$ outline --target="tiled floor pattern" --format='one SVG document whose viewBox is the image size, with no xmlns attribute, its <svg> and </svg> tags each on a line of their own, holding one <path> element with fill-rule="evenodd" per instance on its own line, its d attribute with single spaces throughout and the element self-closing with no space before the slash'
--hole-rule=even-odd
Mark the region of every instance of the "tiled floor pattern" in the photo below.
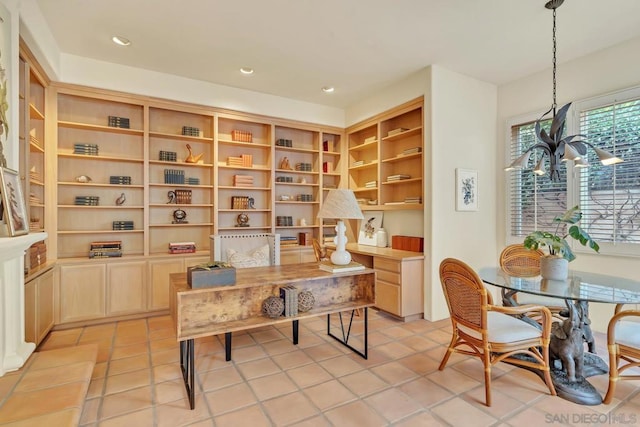
<svg viewBox="0 0 640 427">
<path fill-rule="evenodd" d="M 626 381 L 619 384 L 614 402 L 610 405 L 582 406 L 551 396 L 541 380 L 533 373 L 504 364 L 494 367 L 492 375 L 493 407 L 484 406 L 483 367 L 478 359 L 457 355 L 453 356 L 444 372 L 437 369 L 450 337 L 449 320 L 434 323 L 424 320 L 402 323 L 370 310 L 368 360 L 362 359 L 326 334 L 326 318 L 300 320 L 300 345 L 292 345 L 290 325 L 284 324 L 233 334 L 233 362 L 224 361 L 223 336 L 196 340 L 196 409 L 190 411 L 178 363 L 179 351 L 169 317 L 159 317 L 53 332 L 41 350 L 91 343 L 99 344 L 98 358 L 79 425 L 104 427 L 123 426 L 317 426 L 494 426 L 587 425 L 640 424 L 640 395 L 637 382 Z M 602 394 L 607 390 L 607 376 L 590 377 L 591 382 Z M 604 335 L 597 334 L 599 355 L 606 356 Z"/>
</svg>

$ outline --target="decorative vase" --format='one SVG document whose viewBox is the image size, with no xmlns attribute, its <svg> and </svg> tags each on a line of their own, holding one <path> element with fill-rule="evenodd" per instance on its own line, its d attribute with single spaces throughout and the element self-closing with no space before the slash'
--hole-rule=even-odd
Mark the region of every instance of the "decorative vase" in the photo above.
<svg viewBox="0 0 640 427">
<path fill-rule="evenodd" d="M 565 258 L 553 256 L 545 256 L 540 259 L 540 273 L 543 278 L 551 280 L 566 280 L 568 276 L 568 262 Z"/>
</svg>

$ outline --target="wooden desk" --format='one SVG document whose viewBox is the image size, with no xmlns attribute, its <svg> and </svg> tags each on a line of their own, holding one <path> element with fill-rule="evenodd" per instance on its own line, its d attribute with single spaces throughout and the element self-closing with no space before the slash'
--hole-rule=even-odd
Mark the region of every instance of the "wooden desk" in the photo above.
<svg viewBox="0 0 640 427">
<path fill-rule="evenodd" d="M 375 271 L 368 269 L 352 272 L 332 274 L 320 270 L 317 263 L 241 269 L 236 270 L 236 285 L 191 289 L 186 281 L 186 273 L 170 274 L 170 311 L 175 325 L 177 339 L 180 344 L 180 361 L 184 380 L 192 410 L 194 406 L 194 339 L 224 333 L 227 361 L 231 355 L 231 332 L 292 321 L 293 343 L 298 344 L 298 319 L 327 315 L 327 334 L 363 357 L 367 359 L 368 333 L 368 317 L 367 308 L 375 304 Z M 279 287 L 293 284 L 299 291 L 310 290 L 315 297 L 315 305 L 311 310 L 294 317 L 269 318 L 262 314 L 262 303 L 268 296 L 279 295 Z M 348 344 L 355 309 L 364 308 L 364 350 L 360 351 Z M 342 330 L 340 336 L 333 335 L 329 317 L 332 313 L 338 313 Z M 351 311 L 348 325 L 344 325 L 341 314 L 346 311 Z"/>
<path fill-rule="evenodd" d="M 406 321 L 423 318 L 424 306 L 424 253 L 362 245 L 352 243 L 347 245 L 347 249 L 352 255 L 353 260 L 376 270 L 377 274 L 375 294 L 376 298 L 375 306 L 401 320 Z M 333 245 L 327 247 L 331 249 Z"/>
</svg>

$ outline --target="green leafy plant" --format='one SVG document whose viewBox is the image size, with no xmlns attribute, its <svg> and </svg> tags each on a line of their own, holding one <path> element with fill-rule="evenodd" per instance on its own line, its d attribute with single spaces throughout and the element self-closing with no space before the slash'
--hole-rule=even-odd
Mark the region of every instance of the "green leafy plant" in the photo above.
<svg viewBox="0 0 640 427">
<path fill-rule="evenodd" d="M 581 245 L 589 247 L 598 253 L 599 247 L 597 242 L 592 239 L 590 235 L 577 224 L 582 219 L 582 213 L 577 205 L 566 211 L 563 215 L 554 218 L 553 223 L 557 224 L 554 232 L 540 231 L 534 231 L 527 236 L 524 241 L 524 246 L 531 250 L 536 250 L 542 247 L 546 247 L 550 255 L 562 257 L 572 262 L 576 257 L 572 251 L 570 246 L 566 239 L 569 236 L 580 242 Z M 566 235 L 559 235 L 560 228 L 564 224 L 571 224 Z"/>
</svg>

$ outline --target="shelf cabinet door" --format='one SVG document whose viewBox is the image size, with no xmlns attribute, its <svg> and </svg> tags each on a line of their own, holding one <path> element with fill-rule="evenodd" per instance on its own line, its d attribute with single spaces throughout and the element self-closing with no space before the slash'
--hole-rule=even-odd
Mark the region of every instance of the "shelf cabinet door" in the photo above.
<svg viewBox="0 0 640 427">
<path fill-rule="evenodd" d="M 107 315 L 116 315 L 144 311 L 146 307 L 146 261 L 136 261 L 134 262 L 115 263 L 107 265 Z"/>
<path fill-rule="evenodd" d="M 25 341 L 30 342 L 37 343 L 37 332 L 36 328 L 37 318 L 37 284 L 35 279 L 25 284 Z"/>
<path fill-rule="evenodd" d="M 149 261 L 149 299 L 148 310 L 154 310 L 169 309 L 169 275 L 172 273 L 177 273 L 185 271 L 183 258 L 173 260 L 169 260 L 165 259 Z"/>
<path fill-rule="evenodd" d="M 54 275 L 53 268 L 40 276 L 37 280 L 37 293 L 36 336 L 37 340 L 36 345 L 40 343 L 43 340 L 54 325 Z"/>
<path fill-rule="evenodd" d="M 106 313 L 105 306 L 105 288 L 106 264 L 89 265 L 85 264 L 79 265 L 64 265 L 60 266 L 60 319 L 61 323 L 74 321 L 100 318 L 104 317 Z"/>
</svg>

